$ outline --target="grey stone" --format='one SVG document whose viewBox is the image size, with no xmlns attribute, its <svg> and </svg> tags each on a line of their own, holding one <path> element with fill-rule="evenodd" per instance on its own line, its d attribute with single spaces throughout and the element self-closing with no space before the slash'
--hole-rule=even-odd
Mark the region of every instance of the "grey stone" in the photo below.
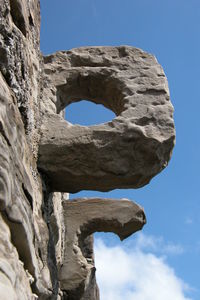
<svg viewBox="0 0 200 300">
<path fill-rule="evenodd" d="M 11 236 L 9 228 L 4 221 L 0 212 L 0 299 L 5 300 L 18 300 L 20 299 L 29 300 L 33 299 L 33 295 L 30 286 L 30 281 L 32 278 L 28 272 L 24 269 L 24 265 L 20 259 L 18 253 L 13 245 L 11 241 Z"/>
<path fill-rule="evenodd" d="M 60 52 L 44 57 L 44 68 L 46 76 L 44 80 L 43 109 L 44 113 L 42 123 L 38 165 L 40 170 L 48 177 L 52 191 L 75 192 L 82 190 L 93 190 L 106 191 L 117 188 L 139 188 L 148 183 L 152 178 L 166 167 L 170 158 L 175 138 L 175 134 L 173 118 L 173 108 L 170 100 L 167 80 L 161 67 L 153 56 L 139 49 L 125 46 L 119 47 L 89 47 Z M 102 104 L 116 114 L 116 118 L 107 123 L 93 126 L 85 126 L 73 125 L 63 119 L 59 114 L 70 103 L 79 101 L 83 99 L 87 99 L 98 104 Z"/>
<path fill-rule="evenodd" d="M 3 218 L 0 218 L 0 228 L 7 228 L 1 241 L 0 255 L 1 277 L 0 281 L 5 283 L 0 289 L 0 299 L 34 299 L 34 291 L 42 299 L 47 298 L 51 293 L 52 286 L 48 264 L 48 249 L 49 231 L 42 214 L 43 196 L 41 177 L 37 170 L 36 160 L 39 136 L 40 110 L 39 104 L 40 96 L 40 54 L 39 45 L 40 15 L 39 2 L 34 0 L 27 1 L 11 0 L 1 0 L 0 8 L 0 108 L 0 212 Z M 31 281 L 25 280 L 25 274 L 30 274 Z M 4 272 L 9 267 L 9 274 Z M 11 290 L 7 294 L 7 287 Z M 5 274 L 8 279 L 5 280 Z"/>
<path fill-rule="evenodd" d="M 135 232 L 141 229 L 146 222 L 146 220 L 143 209 L 135 203 L 129 200 L 104 199 L 96 198 L 87 199 L 86 198 L 63 202 L 63 209 L 65 229 L 64 250 L 63 261 L 62 261 L 59 273 L 59 278 L 61 286 L 61 289 L 65 291 L 70 299 L 88 299 L 83 297 L 84 293 L 88 293 L 88 284 L 95 275 L 92 241 L 87 239 L 95 232 L 103 231 L 106 232 L 113 232 L 119 236 L 121 240 L 126 238 Z M 77 298 L 72 298 L 74 293 Z"/>
</svg>

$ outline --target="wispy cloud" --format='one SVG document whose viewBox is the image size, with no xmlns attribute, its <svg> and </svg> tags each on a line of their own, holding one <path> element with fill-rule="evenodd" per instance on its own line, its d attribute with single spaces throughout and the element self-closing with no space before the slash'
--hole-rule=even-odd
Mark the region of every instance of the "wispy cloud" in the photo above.
<svg viewBox="0 0 200 300">
<path fill-rule="evenodd" d="M 171 242 L 166 242 L 163 237 L 156 237 L 151 235 L 147 235 L 143 233 L 141 233 L 137 235 L 137 236 L 135 244 L 138 249 L 141 250 L 160 254 L 165 255 L 176 255 L 181 254 L 184 252 L 184 248 L 179 244 Z"/>
<path fill-rule="evenodd" d="M 189 289 L 189 288 L 181 279 L 177 277 L 174 271 L 167 263 L 163 257 L 150 253 L 144 252 L 140 246 L 141 240 L 137 240 L 135 247 L 126 249 L 120 246 L 108 247 L 101 239 L 97 239 L 95 243 L 95 256 L 97 271 L 97 280 L 100 287 L 101 296 L 101 300 L 161 300 L 159 299 L 166 300 L 172 299 L 181 300 L 193 300 L 185 295 Z M 146 241 L 148 247 L 155 247 L 155 240 L 152 238 Z"/>
<path fill-rule="evenodd" d="M 189 225 L 193 224 L 193 219 L 191 217 L 187 217 L 185 221 L 185 223 Z"/>
</svg>

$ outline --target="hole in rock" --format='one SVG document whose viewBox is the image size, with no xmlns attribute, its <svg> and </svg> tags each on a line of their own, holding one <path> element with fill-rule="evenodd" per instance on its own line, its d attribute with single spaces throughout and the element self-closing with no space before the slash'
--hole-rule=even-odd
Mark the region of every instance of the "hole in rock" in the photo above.
<svg viewBox="0 0 200 300">
<path fill-rule="evenodd" d="M 66 107 L 65 112 L 65 119 L 69 122 L 73 124 L 79 124 L 85 126 L 95 125 L 111 121 L 115 116 L 115 114 L 110 110 L 106 108 L 102 105 L 100 104 L 96 104 L 86 100 L 80 100 L 82 101 L 73 103 Z"/>
<path fill-rule="evenodd" d="M 117 190 L 108 192 L 101 192 L 94 190 L 82 190 L 82 191 L 75 193 L 69 193 L 69 200 L 71 200 L 79 198 L 108 198 L 119 199 L 121 198 L 117 196 Z"/>
</svg>

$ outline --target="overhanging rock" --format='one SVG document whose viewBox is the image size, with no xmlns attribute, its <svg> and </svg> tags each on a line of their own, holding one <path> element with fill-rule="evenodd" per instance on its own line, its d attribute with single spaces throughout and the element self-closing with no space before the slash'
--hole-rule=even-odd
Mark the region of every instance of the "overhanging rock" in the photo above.
<svg viewBox="0 0 200 300">
<path fill-rule="evenodd" d="M 145 214 L 142 207 L 127 199 L 121 200 L 112 199 L 86 198 L 63 202 L 63 210 L 65 227 L 64 250 L 63 260 L 59 272 L 59 278 L 62 291 L 65 291 L 69 299 L 83 299 L 81 296 L 84 292 L 85 299 L 97 299 L 93 297 L 85 296 L 91 291 L 87 291 L 88 286 L 87 282 L 91 282 L 95 276 L 95 270 L 93 256 L 93 248 L 90 244 L 88 238 L 92 233 L 100 231 L 116 233 L 120 238 L 122 240 L 141 229 L 146 222 Z M 73 292 L 77 297 L 73 298 Z"/>
<path fill-rule="evenodd" d="M 152 178 L 166 167 L 170 158 L 175 138 L 175 134 L 173 118 L 173 108 L 170 100 L 167 80 L 163 71 L 154 56 L 134 47 L 123 46 L 119 47 L 86 47 L 63 52 L 58 52 L 44 58 L 45 77 L 44 100 L 44 108 L 43 123 L 41 127 L 41 135 L 38 165 L 40 170 L 46 174 L 49 179 L 52 191 L 75 192 L 82 190 L 93 190 L 106 191 L 117 188 L 139 188 L 148 183 Z M 58 113 L 69 104 L 86 99 L 98 104 L 102 104 L 116 113 L 116 118 L 107 123 L 88 127 L 84 126 L 74 125 L 62 119 Z M 45 111 L 45 104 L 48 100 L 48 110 Z"/>
</svg>

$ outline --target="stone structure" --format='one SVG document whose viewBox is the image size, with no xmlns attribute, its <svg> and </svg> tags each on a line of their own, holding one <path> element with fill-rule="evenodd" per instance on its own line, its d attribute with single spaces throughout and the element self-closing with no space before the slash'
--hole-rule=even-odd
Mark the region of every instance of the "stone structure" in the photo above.
<svg viewBox="0 0 200 300">
<path fill-rule="evenodd" d="M 8 300 L 37 299 L 99 300 L 99 294 L 95 279 L 95 271 L 93 255 L 92 233 L 96 231 L 114 231 L 122 239 L 142 228 L 145 222 L 143 208 L 128 200 L 88 199 L 67 200 L 67 193 L 87 189 L 106 191 L 116 188 L 137 188 L 146 184 L 167 165 L 173 148 L 175 135 L 172 115 L 173 109 L 170 102 L 166 78 L 155 58 L 141 50 L 130 47 L 96 47 L 75 49 L 65 52 L 60 52 L 43 58 L 39 50 L 40 9 L 38 0 L 0 0 L 0 299 Z M 116 118 L 108 123 L 90 127 L 74 126 L 63 119 L 63 110 L 69 103 L 85 99 L 102 104 L 115 112 Z"/>
<path fill-rule="evenodd" d="M 84 189 L 107 191 L 116 188 L 138 188 L 148 183 L 150 179 L 162 170 L 168 163 L 174 142 L 173 108 L 169 100 L 169 93 L 167 81 L 163 71 L 154 56 L 148 54 L 141 50 L 123 45 L 122 47 L 95 47 L 75 49 L 65 52 L 58 52 L 44 58 L 45 85 L 44 90 L 44 103 L 46 110 L 43 121 L 39 153 L 39 168 L 48 175 L 53 191 L 63 191 L 76 192 Z M 89 127 L 83 126 L 72 126 L 61 118 L 58 114 L 65 106 L 82 99 L 87 99 L 96 103 L 100 103 L 111 110 L 116 114 L 116 118 L 107 123 Z"/>
<path fill-rule="evenodd" d="M 93 281 L 94 273 L 94 261 L 92 247 L 89 251 L 84 249 L 89 245 L 87 238 L 93 233 L 98 231 L 113 232 L 119 236 L 122 241 L 133 233 L 141 229 L 146 222 L 144 212 L 142 208 L 129 200 L 99 199 L 78 199 L 76 200 L 63 202 L 64 223 L 66 230 L 64 239 L 67 246 L 64 250 L 63 263 L 59 271 L 59 278 L 62 290 L 65 290 L 71 297 L 71 292 L 76 291 L 76 296 L 77 298 L 77 292 L 83 293 L 87 281 Z M 91 297 L 85 295 L 86 299 L 95 299 L 95 296 Z M 87 288 L 84 294 L 88 293 Z M 89 293 L 91 293 L 90 286 L 89 288 Z"/>
</svg>

